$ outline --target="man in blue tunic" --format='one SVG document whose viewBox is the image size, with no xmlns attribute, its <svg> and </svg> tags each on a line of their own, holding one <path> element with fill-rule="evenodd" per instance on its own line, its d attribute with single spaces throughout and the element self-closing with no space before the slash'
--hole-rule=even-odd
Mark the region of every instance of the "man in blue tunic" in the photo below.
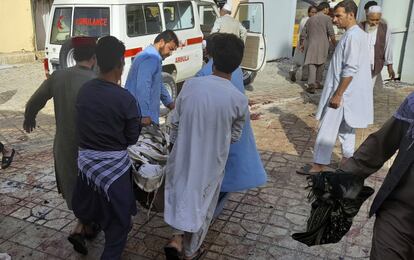
<svg viewBox="0 0 414 260">
<path fill-rule="evenodd" d="M 253 131 L 250 122 L 250 113 L 247 113 L 245 123 L 240 140 L 230 145 L 230 150 L 225 169 L 225 175 L 222 184 L 219 199 L 214 217 L 220 214 L 223 208 L 224 204 L 227 200 L 229 192 L 234 192 L 241 191 L 257 187 L 265 184 L 267 179 L 265 170 L 257 150 Z M 202 69 L 195 75 L 198 77 L 211 75 L 213 71 L 213 64 L 212 53 L 214 50 L 214 33 L 208 38 L 206 40 L 206 53 L 209 59 L 208 63 L 204 65 Z M 238 90 L 244 94 L 243 73 L 240 67 L 232 73 L 231 82 Z"/>
<path fill-rule="evenodd" d="M 159 123 L 160 106 L 160 100 L 164 105 L 170 109 L 174 109 L 174 102 L 171 96 L 166 89 L 163 83 L 162 76 L 162 61 L 171 55 L 178 45 L 178 39 L 175 33 L 170 30 L 166 30 L 158 35 L 155 39 L 153 44 L 144 49 L 134 60 L 127 79 L 125 88 L 135 97 L 139 104 L 142 115 L 141 121 L 143 126 L 150 125 L 152 121 L 157 124 Z"/>
</svg>

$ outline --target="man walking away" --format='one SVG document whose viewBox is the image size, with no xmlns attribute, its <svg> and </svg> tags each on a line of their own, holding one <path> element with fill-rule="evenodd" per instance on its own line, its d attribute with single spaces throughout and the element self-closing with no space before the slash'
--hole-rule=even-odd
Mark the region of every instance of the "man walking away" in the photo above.
<svg viewBox="0 0 414 260">
<path fill-rule="evenodd" d="M 310 93 L 315 93 L 315 89 L 319 89 L 322 88 L 322 81 L 325 63 L 327 60 L 330 43 L 334 45 L 336 44 L 335 35 L 331 18 L 328 16 L 330 5 L 326 2 L 322 2 L 318 7 L 318 13 L 308 20 L 302 32 L 300 40 L 300 46 L 301 50 L 305 50 L 305 58 L 304 65 L 308 65 L 309 73 L 306 91 Z M 306 47 L 304 44 L 306 40 Z"/>
<path fill-rule="evenodd" d="M 241 39 L 244 43 L 246 40 L 247 35 L 247 31 L 246 29 L 240 22 L 231 16 L 231 13 L 232 7 L 230 4 L 226 3 L 220 10 L 220 17 L 216 19 L 216 20 L 211 31 L 211 34 L 219 32 L 220 33 L 230 33 L 235 35 Z"/>
<path fill-rule="evenodd" d="M 162 62 L 165 58 L 169 57 L 179 44 L 176 34 L 170 30 L 166 30 L 158 35 L 155 39 L 153 44 L 144 49 L 134 60 L 129 72 L 125 87 L 137 100 L 142 114 L 142 125 L 147 126 L 151 124 L 151 122 L 158 124 L 159 122 L 160 110 L 160 100 L 170 110 L 174 108 L 174 102 L 171 96 L 168 92 L 163 83 L 162 74 Z"/>
<path fill-rule="evenodd" d="M 78 173 L 77 161 L 78 153 L 78 137 L 76 133 L 76 100 L 79 90 L 84 83 L 96 77 L 93 68 L 96 63 L 95 52 L 96 42 L 96 38 L 80 37 L 74 37 L 72 41 L 74 48 L 74 58 L 76 62 L 75 66 L 65 69 L 56 71 L 46 80 L 42 84 L 27 102 L 26 107 L 23 126 L 24 130 L 29 133 L 35 129 L 36 125 L 36 117 L 38 113 L 45 105 L 49 99 L 53 98 L 56 124 L 56 131 L 53 148 L 56 179 L 58 190 L 62 195 L 66 202 L 68 208 L 72 211 L 72 196 Z M 68 239 L 76 239 L 81 246 L 76 248 L 77 251 L 86 254 L 87 250 L 84 239 L 86 237 L 94 237 L 97 230 L 83 225 L 79 222 L 72 232 Z"/>
<path fill-rule="evenodd" d="M 395 73 L 393 69 L 393 58 L 391 40 L 391 31 L 387 25 L 382 19 L 382 11 L 380 6 L 371 6 L 368 11 L 367 17 L 367 21 L 359 23 L 360 28 L 368 33 L 368 39 L 371 69 L 372 73 L 373 85 L 374 87 L 378 75 L 380 74 L 385 64 L 387 66 L 388 72 L 390 79 L 395 79 Z"/>
<path fill-rule="evenodd" d="M 174 228 L 173 238 L 165 249 L 167 259 L 179 259 L 180 254 L 186 259 L 199 259 L 205 251 L 200 248 L 209 228 L 218 199 L 227 159 L 229 154 L 230 144 L 239 140 L 245 121 L 248 108 L 248 99 L 230 83 L 231 75 L 240 65 L 243 55 L 244 43 L 233 34 L 219 34 L 214 37 L 213 67 L 213 75 L 194 78 L 186 81 L 177 99 L 177 106 L 173 112 L 171 140 L 174 145 L 166 166 L 165 199 L 164 220 Z"/>
<path fill-rule="evenodd" d="M 290 78 L 292 82 L 296 82 L 296 75 L 297 71 L 301 66 L 302 68 L 302 81 L 307 81 L 308 73 L 308 66 L 303 66 L 304 60 L 304 53 L 302 49 L 301 50 L 300 45 L 298 45 L 294 53 L 293 60 L 294 64 L 293 64 L 289 73 Z M 302 18 L 299 25 L 299 31 L 298 40 L 299 38 L 300 40 L 302 31 L 309 18 L 313 16 L 317 13 L 317 8 L 314 6 L 309 6 L 308 11 L 308 16 Z"/>
<path fill-rule="evenodd" d="M 316 117 L 320 122 L 319 129 L 314 148 L 314 161 L 313 165 L 307 165 L 297 172 L 300 174 L 309 174 L 326 170 L 331 161 L 331 157 L 336 140 L 338 136 L 342 146 L 343 162 L 348 158 L 352 157 L 354 151 L 355 141 L 355 128 L 364 128 L 373 123 L 373 95 L 372 82 L 370 68 L 367 35 L 356 23 L 355 17 L 357 12 L 357 6 L 352 0 L 346 0 L 336 4 L 334 22 L 341 28 L 346 29 L 346 33 L 343 35 L 336 48 L 329 67 L 318 109 Z"/>
<path fill-rule="evenodd" d="M 127 152 L 127 147 L 137 142 L 141 130 L 140 121 L 140 114 L 134 97 L 126 90 L 119 85 L 124 66 L 125 45 L 113 36 L 106 36 L 99 39 L 96 50 L 97 61 L 100 69 L 98 78 L 85 83 L 79 92 L 76 105 L 77 113 L 77 124 L 79 135 L 79 155 L 78 160 L 79 172 L 73 198 L 73 207 L 75 215 L 85 224 L 92 222 L 98 223 L 105 233 L 105 243 L 103 252 L 101 256 L 101 260 L 119 260 L 125 246 L 129 232 L 132 228 L 131 217 L 137 213 L 136 203 L 133 191 L 133 185 L 131 169 L 131 162 Z"/>
<path fill-rule="evenodd" d="M 372 244 L 370 260 L 395 259 L 407 260 L 413 259 L 414 253 L 414 188 L 414 130 L 413 126 L 414 118 L 414 93 L 411 93 L 405 100 L 395 114 L 377 132 L 370 135 L 363 143 L 355 153 L 354 156 L 345 162 L 341 169 L 346 172 L 361 176 L 366 178 L 377 171 L 398 151 L 398 153 L 375 198 L 370 209 L 369 216 L 376 215 L 373 231 Z"/>
</svg>

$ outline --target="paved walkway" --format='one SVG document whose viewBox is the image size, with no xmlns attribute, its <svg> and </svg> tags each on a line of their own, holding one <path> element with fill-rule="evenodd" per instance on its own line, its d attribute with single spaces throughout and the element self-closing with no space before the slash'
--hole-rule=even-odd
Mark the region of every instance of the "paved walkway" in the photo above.
<svg viewBox="0 0 414 260">
<path fill-rule="evenodd" d="M 307 202 L 306 179 L 294 173 L 295 169 L 311 160 L 317 122 L 313 119 L 319 95 L 306 95 L 299 84 L 292 84 L 286 80 L 287 63 L 269 63 L 265 70 L 257 77 L 252 92 L 248 92 L 252 105 L 252 113 L 259 115 L 259 119 L 253 121 L 258 146 L 268 173 L 268 183 L 263 187 L 232 195 L 223 212 L 212 226 L 206 240 L 208 251 L 206 259 L 366 259 L 369 255 L 373 219 L 367 219 L 369 206 L 373 197 L 362 207 L 350 232 L 337 244 L 309 248 L 291 239 L 291 233 L 304 231 L 310 207 Z M 74 252 L 66 237 L 75 223 L 73 214 L 67 210 L 64 201 L 57 192 L 53 166 L 52 146 L 55 127 L 52 103 L 48 104 L 38 118 L 39 129 L 29 135 L 22 131 L 24 104 L 43 79 L 42 64 L 35 63 L 17 67 L 0 70 L 0 141 L 13 145 L 17 152 L 15 161 L 9 169 L 0 171 L 0 252 L 6 252 L 16 259 L 98 259 L 103 245 L 102 233 L 95 241 L 89 243 L 89 255 L 85 258 Z M 163 221 L 162 215 L 151 214 L 147 222 L 147 211 L 141 210 L 139 215 L 134 218 L 134 223 L 124 255 L 124 259 L 164 259 L 162 250 L 169 237 L 170 229 Z M 407 94 L 413 91 L 413 87 L 397 85 L 391 88 L 378 86 L 375 90 L 375 124 L 369 129 L 357 132 L 357 143 L 361 142 L 368 134 L 378 128 L 395 110 Z M 366 183 L 378 190 L 388 167 L 388 162 L 382 170 L 369 178 Z M 338 162 L 340 154 L 337 149 L 333 159 Z"/>
</svg>

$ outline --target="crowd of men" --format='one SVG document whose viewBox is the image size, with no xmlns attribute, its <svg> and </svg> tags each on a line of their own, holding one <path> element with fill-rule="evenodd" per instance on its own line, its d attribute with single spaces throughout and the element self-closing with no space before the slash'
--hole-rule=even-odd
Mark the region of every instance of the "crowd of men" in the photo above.
<svg viewBox="0 0 414 260">
<path fill-rule="evenodd" d="M 225 5 L 220 12 L 222 16 L 214 27 L 214 34 L 207 38 L 206 49 L 208 61 L 195 77 L 187 80 L 176 100 L 172 99 L 162 81 L 162 63 L 180 44 L 175 32 L 168 30 L 160 33 L 151 44 L 134 58 L 124 89 L 119 84 L 124 66 L 125 45 L 113 36 L 106 36 L 97 40 L 86 37 L 75 37 L 73 41 L 76 66 L 54 72 L 39 88 L 27 102 L 23 127 L 29 133 L 36 128 L 36 116 L 50 98 L 54 99 L 56 126 L 54 153 L 56 178 L 59 191 L 79 221 L 68 238 L 76 251 L 83 254 L 89 253 L 85 239 L 94 239 L 102 229 L 105 236 L 105 244 L 101 259 L 120 259 L 132 226 L 131 217 L 137 213 L 131 167 L 127 146 L 136 144 L 142 128 L 159 123 L 160 101 L 171 110 L 171 138 L 172 146 L 165 170 L 165 199 L 164 220 L 173 230 L 171 239 L 165 248 L 166 259 L 199 259 L 205 253 L 202 244 L 214 216 L 218 214 L 229 192 L 241 191 L 266 184 L 266 174 L 259 156 L 250 122 L 247 98 L 244 94 L 243 77 L 240 67 L 243 55 L 246 30 L 230 16 L 231 6 Z M 356 20 L 357 6 L 352 0 L 345 0 L 335 5 L 333 20 L 328 16 L 330 5 L 325 3 L 309 8 L 309 18 L 301 23 L 300 47 L 295 55 L 303 54 L 293 69 L 293 76 L 300 65 L 306 66 L 309 93 L 323 87 L 317 114 L 320 125 L 315 144 L 313 164 L 304 166 L 297 173 L 308 175 L 327 170 L 337 137 L 342 144 L 343 158 L 340 165 L 341 170 L 367 177 L 378 170 L 399 149 L 398 155 L 373 204 L 370 215 L 376 213 L 371 259 L 408 259 L 414 255 L 414 211 L 412 186 L 414 182 L 413 152 L 414 134 L 414 95 L 410 95 L 391 119 L 377 132 L 369 136 L 354 154 L 356 128 L 364 128 L 373 123 L 373 87 L 377 76 L 385 64 L 392 79 L 395 75 L 392 66 L 389 28 L 381 19 L 381 8 L 374 2 L 367 7 L 367 20 L 359 24 Z M 336 45 L 324 83 L 322 81 L 330 44 Z M 346 31 L 336 44 L 333 24 Z M 93 69 L 96 65 L 100 68 L 97 75 Z"/>
</svg>

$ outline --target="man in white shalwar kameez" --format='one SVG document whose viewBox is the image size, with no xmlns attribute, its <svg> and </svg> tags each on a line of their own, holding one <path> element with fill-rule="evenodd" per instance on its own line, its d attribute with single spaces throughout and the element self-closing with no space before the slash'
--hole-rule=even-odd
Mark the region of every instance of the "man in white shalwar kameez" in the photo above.
<svg viewBox="0 0 414 260">
<path fill-rule="evenodd" d="M 369 52 L 367 40 L 367 34 L 360 29 L 356 23 L 356 19 L 357 5 L 352 1 L 346 0 L 337 4 L 334 9 L 335 13 L 334 22 L 341 28 L 346 29 L 346 33 L 342 37 L 337 46 L 330 64 L 316 117 L 320 122 L 319 129 L 315 144 L 314 153 L 314 162 L 312 166 L 308 165 L 297 172 L 303 174 L 310 174 L 326 170 L 330 162 L 333 149 L 338 136 L 342 146 L 343 161 L 353 156 L 355 144 L 355 128 L 364 128 L 373 123 L 373 93 L 370 64 Z"/>
<path fill-rule="evenodd" d="M 229 152 L 230 144 L 236 141 L 240 138 L 248 107 L 248 99 L 234 87 L 230 81 L 232 72 L 240 65 L 243 54 L 244 44 L 238 37 L 232 34 L 218 34 L 215 38 L 216 49 L 213 54 L 214 66 L 213 75 L 189 79 L 185 83 L 176 101 L 176 108 L 173 112 L 172 123 L 171 140 L 174 144 L 166 166 L 165 201 L 164 220 L 174 229 L 173 238 L 165 248 L 166 259 L 178 259 L 182 256 L 186 259 L 197 259 L 204 252 L 200 248 L 208 230 L 217 203 L 226 163 Z"/>
</svg>

